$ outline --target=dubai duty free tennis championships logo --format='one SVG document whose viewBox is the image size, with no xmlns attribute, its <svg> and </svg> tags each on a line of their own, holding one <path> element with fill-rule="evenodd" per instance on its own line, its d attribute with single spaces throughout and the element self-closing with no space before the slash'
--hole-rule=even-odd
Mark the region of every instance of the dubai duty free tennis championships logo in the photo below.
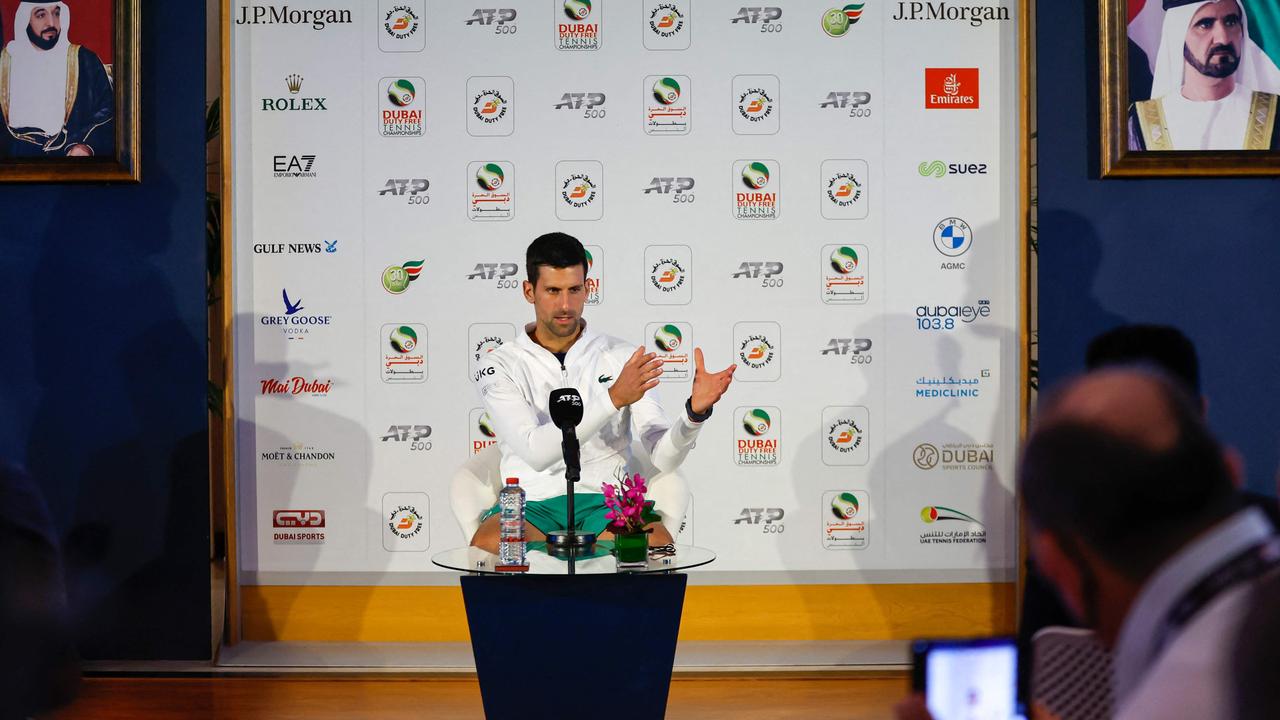
<svg viewBox="0 0 1280 720">
<path fill-rule="evenodd" d="M 380 113 L 380 134 L 385 137 L 406 137 L 423 136 L 424 129 L 422 102 L 419 98 L 419 90 L 425 88 L 425 81 L 421 78 L 383 78 L 378 85 L 383 89 Z"/>
<path fill-rule="evenodd" d="M 776 183 L 774 176 L 777 170 L 777 163 L 773 161 L 738 161 L 735 165 L 735 195 L 734 218 L 744 220 L 769 220 L 776 219 L 778 215 L 778 193 L 771 188 L 771 183 Z"/>
<path fill-rule="evenodd" d="M 842 37 L 847 34 L 853 24 L 856 24 L 861 17 L 866 3 L 861 1 L 844 5 L 842 8 L 832 8 L 825 11 L 822 16 L 821 23 L 822 29 L 828 36 L 836 38 Z"/>
<path fill-rule="evenodd" d="M 558 50 L 599 50 L 601 43 L 601 22 L 600 13 L 593 14 L 593 0 L 565 0 L 563 7 L 563 14 L 556 26 L 556 46 Z"/>
<path fill-rule="evenodd" d="M 734 463 L 744 466 L 775 466 L 779 464 L 779 430 L 777 420 L 780 410 L 775 407 L 746 407 L 737 409 L 740 419 L 740 424 L 735 430 L 735 442 Z"/>
</svg>

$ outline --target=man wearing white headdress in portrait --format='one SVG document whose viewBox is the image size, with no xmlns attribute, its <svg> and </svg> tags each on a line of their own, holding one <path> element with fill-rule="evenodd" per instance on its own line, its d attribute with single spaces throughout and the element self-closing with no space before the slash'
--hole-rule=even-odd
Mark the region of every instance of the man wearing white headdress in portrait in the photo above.
<svg viewBox="0 0 1280 720">
<path fill-rule="evenodd" d="M 1238 0 L 1163 0 L 1164 15 L 1160 45 L 1154 65 L 1151 99 L 1134 103 L 1129 112 L 1129 145 L 1131 150 L 1279 150 L 1276 116 L 1280 103 L 1273 91 L 1280 87 L 1280 78 L 1275 65 L 1249 37 L 1246 13 Z"/>
<path fill-rule="evenodd" d="M 69 41 L 70 11 L 65 2 L 22 1 L 14 17 L 14 38 L 0 52 L 0 117 L 6 137 L 0 138 L 0 144 L 13 157 L 89 156 L 114 154 L 114 94 L 104 64 L 94 52 Z"/>
</svg>

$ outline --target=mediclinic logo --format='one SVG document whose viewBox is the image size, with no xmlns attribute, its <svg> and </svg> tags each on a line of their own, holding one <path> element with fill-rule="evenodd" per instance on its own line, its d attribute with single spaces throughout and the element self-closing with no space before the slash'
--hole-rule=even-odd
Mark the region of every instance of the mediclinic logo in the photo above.
<svg viewBox="0 0 1280 720">
<path fill-rule="evenodd" d="M 555 17 L 555 46 L 557 50 L 570 51 L 597 50 L 601 47 L 602 35 L 603 7 L 605 0 L 551 0 Z"/>
<path fill-rule="evenodd" d="M 866 407 L 856 406 L 830 406 L 822 409 L 820 434 L 821 442 L 821 454 L 823 463 L 830 466 L 854 466 L 865 465 L 869 460 L 869 412 Z"/>
<path fill-rule="evenodd" d="M 938 252 L 947 258 L 955 258 L 965 254 L 973 244 L 974 238 L 973 231 L 967 222 L 960 218 L 954 217 L 948 217 L 938 222 L 935 226 L 933 232 L 933 243 Z M 941 269 L 964 269 L 966 264 L 959 262 L 944 262 Z"/>
<path fill-rule="evenodd" d="M 779 465 L 780 441 L 780 409 L 772 406 L 747 406 L 734 409 L 734 416 L 737 420 L 734 432 L 734 463 L 741 466 L 775 466 Z"/>
<path fill-rule="evenodd" d="M 683 75 L 651 75 L 644 78 L 642 86 L 643 129 L 647 135 L 683 135 L 689 133 L 692 119 L 691 110 L 692 90 L 690 77 Z"/>
<path fill-rule="evenodd" d="M 418 280 L 426 259 L 404 261 L 401 265 L 391 265 L 384 269 L 381 276 L 381 284 L 387 292 L 396 295 L 404 293 L 414 281 Z"/>
<path fill-rule="evenodd" d="M 471 136 L 507 136 L 513 134 L 515 117 L 515 99 L 514 82 L 510 77 L 500 76 L 474 76 L 468 78 L 466 86 L 466 129 Z"/>
<path fill-rule="evenodd" d="M 687 245 L 652 245 L 645 248 L 644 259 L 644 287 L 646 303 L 653 305 L 687 305 L 692 299 L 692 251 Z"/>
<path fill-rule="evenodd" d="M 824 245 L 819 253 L 821 298 L 825 304 L 861 304 L 867 301 L 869 289 L 868 281 L 869 271 L 869 251 L 866 245 L 851 244 L 853 245 Z"/>
<path fill-rule="evenodd" d="M 828 9 L 823 14 L 821 20 L 821 27 L 828 36 L 835 38 L 842 37 L 848 33 L 851 27 L 860 20 L 866 3 L 865 1 L 847 4 L 842 7 Z"/>
<path fill-rule="evenodd" d="M 426 493 L 407 492 L 385 493 L 382 498 L 383 546 L 387 552 L 424 552 L 430 547 L 429 516 L 429 497 Z"/>
<path fill-rule="evenodd" d="M 692 380 L 694 372 L 692 357 L 692 326 L 687 323 L 673 322 L 667 323 L 659 322 L 646 324 L 644 334 L 646 340 L 647 350 L 656 354 L 663 363 L 663 374 L 659 377 L 659 382 L 682 381 Z"/>
<path fill-rule="evenodd" d="M 982 522 L 968 514 L 956 509 L 939 505 L 930 505 L 922 508 L 919 515 L 921 522 L 926 528 L 919 536 L 920 544 L 986 544 L 986 529 Z"/>
<path fill-rule="evenodd" d="M 859 490 L 846 490 L 825 492 L 821 503 L 822 519 L 823 547 L 829 550 L 862 549 L 867 548 L 869 537 L 869 519 L 871 510 L 868 492 Z"/>
<path fill-rule="evenodd" d="M 734 218 L 741 220 L 774 220 L 780 215 L 780 196 L 781 178 L 779 162 L 772 160 L 737 160 L 732 167 L 732 182 L 734 205 L 733 210 Z"/>
<path fill-rule="evenodd" d="M 495 427 L 487 412 L 482 408 L 474 408 L 470 410 L 468 422 L 470 454 L 475 455 L 498 442 Z"/>
<path fill-rule="evenodd" d="M 597 161 L 561 161 L 556 164 L 556 174 L 554 191 L 556 195 L 555 204 L 557 218 L 564 221 L 593 221 L 602 219 L 604 207 L 603 164 Z"/>
<path fill-rule="evenodd" d="M 379 49 L 384 52 L 419 52 L 425 49 L 425 38 L 426 32 L 422 22 L 425 15 L 425 0 L 379 0 Z"/>
<path fill-rule="evenodd" d="M 692 0 L 644 0 L 642 8 L 643 42 L 645 48 L 651 50 L 682 50 L 690 48 L 692 29 Z"/>
<path fill-rule="evenodd" d="M 739 322 L 734 325 L 733 338 L 734 361 L 739 365 L 733 379 L 742 382 L 762 381 L 766 382 L 779 380 L 781 371 L 781 326 L 775 322 Z"/>
<path fill-rule="evenodd" d="M 516 335 L 515 327 L 511 324 L 505 323 L 477 323 L 470 325 L 468 332 L 467 357 L 469 376 L 472 382 L 478 382 L 493 371 L 493 367 L 484 367 L 483 362 L 487 354 L 507 343 L 514 342 Z"/>
<path fill-rule="evenodd" d="M 822 162 L 820 170 L 821 181 L 820 196 L 821 216 L 826 219 L 837 220 L 853 220 L 867 218 L 869 211 L 869 171 L 867 161 L 855 159 L 844 160 L 829 159 Z"/>
<path fill-rule="evenodd" d="M 586 304 L 590 306 L 600 306 L 603 302 L 604 256 L 602 246 L 586 245 L 585 248 L 588 264 L 586 279 L 587 300 Z"/>
<path fill-rule="evenodd" d="M 379 350 L 378 355 L 380 377 L 383 383 L 400 384 L 423 383 L 428 378 L 427 350 L 427 328 L 424 324 L 385 324 L 381 326 L 378 337 Z"/>
<path fill-rule="evenodd" d="M 479 161 L 469 163 L 467 170 L 468 200 L 468 219 L 475 221 L 509 221 L 514 217 L 515 181 L 514 165 L 510 162 L 494 161 L 486 162 Z"/>
<path fill-rule="evenodd" d="M 775 75 L 738 75 L 732 79 L 732 131 L 737 134 L 759 135 L 776 134 L 780 128 L 780 81 Z"/>
<path fill-rule="evenodd" d="M 418 137 L 424 135 L 424 109 L 426 90 L 425 79 L 418 77 L 387 77 L 379 80 L 378 86 L 379 96 L 379 133 L 385 137 Z"/>
</svg>

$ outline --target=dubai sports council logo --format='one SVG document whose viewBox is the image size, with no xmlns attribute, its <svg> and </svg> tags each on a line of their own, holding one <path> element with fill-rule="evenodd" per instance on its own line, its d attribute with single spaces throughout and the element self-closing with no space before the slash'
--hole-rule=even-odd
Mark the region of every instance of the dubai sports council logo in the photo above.
<svg viewBox="0 0 1280 720">
<path fill-rule="evenodd" d="M 681 331 L 677 326 L 670 324 L 664 325 L 655 332 L 654 341 L 657 347 L 664 352 L 674 352 L 680 348 L 683 342 L 683 337 Z"/>
<path fill-rule="evenodd" d="M 405 79 L 397 79 L 388 86 L 387 91 L 388 97 L 392 104 L 398 107 L 405 107 L 410 105 L 414 100 L 416 96 L 416 89 L 410 81 Z"/>
<path fill-rule="evenodd" d="M 840 8 L 833 8 L 824 12 L 821 23 L 823 31 L 830 37 L 842 37 L 849 31 L 850 27 L 861 18 L 866 1 L 847 4 Z"/>
<path fill-rule="evenodd" d="M 852 248 L 845 246 L 841 246 L 833 251 L 830 257 L 830 266 L 834 271 L 843 275 L 849 274 L 855 271 L 859 264 L 859 260 L 857 252 Z"/>
<path fill-rule="evenodd" d="M 392 265 L 384 269 L 381 280 L 384 288 L 387 292 L 398 295 L 406 291 L 412 282 L 418 279 L 426 259 L 415 261 L 407 261 L 401 265 Z"/>
<path fill-rule="evenodd" d="M 764 435 L 770 429 L 772 422 L 770 417 L 766 411 L 759 408 L 755 408 L 750 410 L 744 414 L 742 421 L 744 428 L 749 435 L 758 436 Z"/>
<path fill-rule="evenodd" d="M 859 502 L 856 496 L 850 492 L 842 492 L 833 497 L 831 504 L 831 510 L 834 516 L 840 520 L 848 520 L 854 518 L 857 514 L 860 508 Z"/>
</svg>

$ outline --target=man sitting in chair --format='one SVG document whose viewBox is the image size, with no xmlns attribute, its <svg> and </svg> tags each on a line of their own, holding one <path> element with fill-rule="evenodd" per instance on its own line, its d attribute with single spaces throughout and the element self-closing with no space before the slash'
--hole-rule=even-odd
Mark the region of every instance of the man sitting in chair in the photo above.
<svg viewBox="0 0 1280 720">
<path fill-rule="evenodd" d="M 564 233 L 549 233 L 536 238 L 525 252 L 528 280 L 523 282 L 524 298 L 534 307 L 535 318 L 515 340 L 489 353 L 481 365 L 477 383 L 484 407 L 495 426 L 501 452 L 501 477 L 517 477 L 526 493 L 526 539 L 543 541 L 546 532 L 567 528 L 567 509 L 561 431 L 550 421 L 549 394 L 556 388 L 575 387 L 583 397 L 584 415 L 576 430 L 581 447 L 581 479 L 575 493 L 576 529 L 608 540 L 602 484 L 615 483 L 622 474 L 636 472 L 631 452 L 633 433 L 642 443 L 659 472 L 675 470 L 693 446 L 700 429 L 731 382 L 736 365 L 714 374 L 706 371 L 700 349 L 695 349 L 695 374 L 690 395 L 679 418 L 672 424 L 649 391 L 658 385 L 664 363 L 653 353 L 588 328 L 582 314 L 586 299 L 587 254 L 580 241 Z M 470 544 L 495 553 L 499 550 L 499 519 L 496 505 L 486 513 Z M 672 544 L 671 534 L 657 521 L 648 525 L 652 545 Z"/>
</svg>

